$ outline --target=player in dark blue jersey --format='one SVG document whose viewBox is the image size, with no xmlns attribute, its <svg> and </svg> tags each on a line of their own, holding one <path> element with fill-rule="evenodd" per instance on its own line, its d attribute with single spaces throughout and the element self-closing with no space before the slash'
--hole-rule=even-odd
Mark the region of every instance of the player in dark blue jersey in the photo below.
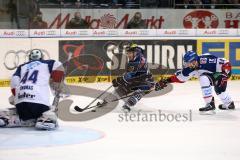
<svg viewBox="0 0 240 160">
<path fill-rule="evenodd" d="M 130 44 L 126 49 L 126 53 L 128 57 L 128 62 L 126 71 L 123 76 L 117 78 L 112 81 L 114 87 L 115 87 L 117 94 L 121 97 L 125 95 L 133 94 L 132 95 L 128 100 L 127 99 L 123 107 L 124 110 L 129 112 L 130 111 L 132 106 L 136 105 L 136 104 L 143 96 L 151 91 L 154 87 L 154 82 L 152 76 L 152 75 L 149 71 L 146 58 L 144 56 L 144 50 L 135 44 Z"/>
<path fill-rule="evenodd" d="M 192 77 L 200 78 L 199 79 L 203 96 L 206 103 L 206 106 L 199 109 L 200 112 L 211 112 L 215 110 L 215 106 L 214 99 L 212 92 L 212 85 L 216 93 L 223 103 L 223 104 L 219 105 L 219 109 L 224 110 L 235 109 L 234 103 L 230 96 L 226 91 L 227 85 L 227 81 L 231 75 L 231 65 L 229 61 L 223 58 L 217 57 L 208 53 L 198 56 L 195 52 L 189 51 L 183 56 L 184 62 L 185 67 L 181 70 L 177 71 L 174 75 L 166 79 L 160 80 L 155 86 L 155 90 L 160 90 L 164 88 L 169 83 L 184 83 Z"/>
</svg>

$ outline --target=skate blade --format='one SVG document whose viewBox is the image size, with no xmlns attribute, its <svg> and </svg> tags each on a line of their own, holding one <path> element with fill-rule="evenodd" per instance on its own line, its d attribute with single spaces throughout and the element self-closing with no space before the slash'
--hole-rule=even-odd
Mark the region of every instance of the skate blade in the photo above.
<svg viewBox="0 0 240 160">
<path fill-rule="evenodd" d="M 234 111 L 236 109 L 234 108 L 219 108 L 219 110 L 228 111 Z"/>
<path fill-rule="evenodd" d="M 199 111 L 199 114 L 202 115 L 215 115 L 216 114 L 215 110 L 211 110 L 209 111 Z"/>
<path fill-rule="evenodd" d="M 92 109 L 91 112 L 96 112 L 96 109 Z"/>
<path fill-rule="evenodd" d="M 121 111 L 126 114 L 132 113 L 131 112 L 131 110 L 126 109 L 122 108 Z"/>
</svg>

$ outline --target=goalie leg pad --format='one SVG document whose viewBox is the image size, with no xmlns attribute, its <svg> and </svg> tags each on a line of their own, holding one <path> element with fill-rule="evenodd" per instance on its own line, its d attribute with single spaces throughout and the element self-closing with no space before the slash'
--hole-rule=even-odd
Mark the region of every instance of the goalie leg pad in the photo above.
<svg viewBox="0 0 240 160">
<path fill-rule="evenodd" d="M 1 110 L 0 113 L 0 127 L 9 127 L 13 126 L 11 127 L 17 126 L 15 127 L 20 126 L 20 120 L 17 114 L 16 109 L 17 108 L 9 108 L 5 110 Z"/>
<path fill-rule="evenodd" d="M 19 127 L 23 126 L 21 124 L 21 119 L 20 121 L 19 116 L 15 115 L 10 115 L 12 116 L 0 116 L 0 127 L 5 127 L 9 128 L 14 127 Z"/>
<path fill-rule="evenodd" d="M 35 128 L 41 130 L 56 130 L 54 129 L 58 128 L 57 117 L 56 113 L 54 111 L 50 110 L 45 112 L 44 112 L 41 117 L 40 116 L 37 120 L 37 124 L 36 122 Z"/>
<path fill-rule="evenodd" d="M 32 119 L 25 121 L 20 120 L 20 119 L 17 113 L 16 108 L 9 108 L 9 109 L 1 111 L 0 112 L 0 127 L 5 127 L 9 128 L 16 127 L 31 127 L 35 125 L 36 120 Z"/>
</svg>

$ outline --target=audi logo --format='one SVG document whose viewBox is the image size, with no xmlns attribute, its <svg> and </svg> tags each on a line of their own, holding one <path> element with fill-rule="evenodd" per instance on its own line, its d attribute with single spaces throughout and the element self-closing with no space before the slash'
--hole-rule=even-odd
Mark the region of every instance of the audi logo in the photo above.
<svg viewBox="0 0 240 160">
<path fill-rule="evenodd" d="M 16 31 L 16 36 L 26 36 L 26 32 L 24 31 Z"/>
<path fill-rule="evenodd" d="M 56 35 L 56 31 L 47 31 L 47 35 Z"/>
<path fill-rule="evenodd" d="M 29 57 L 28 59 L 31 50 L 26 50 L 28 51 L 22 50 L 17 50 L 19 51 L 11 50 L 10 50 L 5 54 L 4 59 L 4 67 L 5 65 L 6 69 L 10 70 L 14 70 L 15 69 L 20 65 L 29 61 Z M 50 59 L 49 53 L 45 50 L 41 49 L 42 52 L 44 56 L 43 58 L 46 60 L 46 59 Z"/>
</svg>

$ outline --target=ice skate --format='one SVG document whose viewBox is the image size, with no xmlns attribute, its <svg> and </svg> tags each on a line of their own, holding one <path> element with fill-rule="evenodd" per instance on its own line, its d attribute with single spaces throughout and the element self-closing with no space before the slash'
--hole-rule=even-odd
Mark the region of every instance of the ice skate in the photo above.
<svg viewBox="0 0 240 160">
<path fill-rule="evenodd" d="M 220 110 L 234 110 L 235 109 L 235 105 L 234 102 L 229 103 L 231 104 L 220 104 L 219 107 Z"/>
<path fill-rule="evenodd" d="M 205 105 L 207 106 L 200 108 L 199 107 L 200 114 L 204 115 L 208 115 L 215 114 L 215 108 L 216 110 L 215 105 L 214 98 L 211 99 L 213 100 L 209 103 Z"/>
<path fill-rule="evenodd" d="M 130 113 L 131 112 L 131 108 L 126 104 L 122 106 L 122 111 L 125 113 Z"/>
</svg>

